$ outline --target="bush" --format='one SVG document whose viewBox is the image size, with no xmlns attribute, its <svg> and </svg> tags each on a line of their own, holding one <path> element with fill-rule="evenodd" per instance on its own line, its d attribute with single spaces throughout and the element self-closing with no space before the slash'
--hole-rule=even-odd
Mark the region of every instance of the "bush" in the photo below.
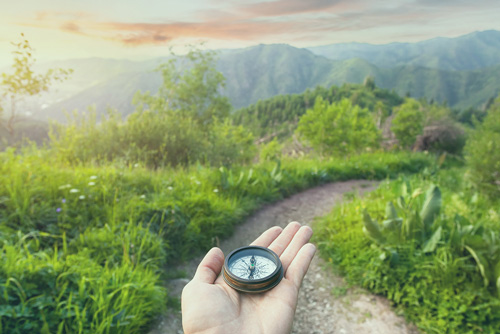
<svg viewBox="0 0 500 334">
<path fill-rule="evenodd" d="M 397 110 L 393 119 L 391 128 L 399 142 L 400 146 L 404 148 L 411 148 L 415 142 L 417 136 L 421 134 L 424 126 L 424 114 L 421 106 L 415 99 L 407 99 Z"/>
<path fill-rule="evenodd" d="M 462 170 L 449 177 L 443 172 L 432 179 L 440 185 L 443 194 L 434 186 L 418 178 L 387 183 L 363 200 L 359 199 L 335 209 L 315 224 L 316 238 L 322 255 L 337 266 L 351 283 L 358 284 L 375 293 L 387 296 L 408 319 L 415 322 L 420 329 L 427 333 L 497 333 L 500 329 L 500 301 L 497 289 L 498 278 L 500 227 L 497 222 L 493 221 L 495 204 L 484 205 L 486 201 L 476 194 L 474 200 L 470 199 L 470 194 L 457 191 L 456 181 Z"/>
<path fill-rule="evenodd" d="M 300 118 L 296 132 L 322 154 L 343 154 L 355 152 L 359 153 L 363 150 L 378 147 L 380 142 L 380 133 L 376 126 L 372 116 L 367 109 L 362 109 L 358 106 L 353 106 L 349 99 L 344 99 L 339 103 L 328 103 L 318 96 L 313 109 L 310 109 Z"/>
<path fill-rule="evenodd" d="M 484 191 L 494 198 L 500 196 L 500 98 L 499 96 L 490 108 L 482 124 L 477 124 L 475 130 L 471 131 L 470 136 L 465 148 L 467 165 L 468 165 L 471 178 L 474 183 L 479 189 Z"/>
</svg>

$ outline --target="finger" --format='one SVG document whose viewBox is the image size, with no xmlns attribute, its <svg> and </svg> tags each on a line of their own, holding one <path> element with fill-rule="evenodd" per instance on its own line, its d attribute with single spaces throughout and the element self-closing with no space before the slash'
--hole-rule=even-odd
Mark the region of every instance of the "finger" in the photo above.
<svg viewBox="0 0 500 334">
<path fill-rule="evenodd" d="M 264 247 L 269 247 L 270 244 L 281 234 L 283 230 L 282 228 L 278 226 L 274 226 L 263 233 L 253 242 L 250 244 L 252 245 Z"/>
<path fill-rule="evenodd" d="M 280 235 L 273 241 L 269 247 L 269 249 L 273 250 L 278 256 L 280 256 L 289 244 L 293 238 L 294 236 L 300 228 L 301 225 L 297 222 L 291 222 L 291 223 L 287 225 Z"/>
<path fill-rule="evenodd" d="M 302 226 L 295 235 L 290 243 L 283 253 L 280 257 L 284 271 L 286 272 L 290 264 L 294 259 L 297 255 L 301 248 L 307 243 L 308 243 L 313 233 L 312 229 L 308 226 Z"/>
<path fill-rule="evenodd" d="M 224 262 L 224 255 L 220 248 L 214 247 L 208 252 L 200 263 L 197 269 L 193 280 L 197 280 L 201 282 L 206 283 L 213 284 L 220 273 L 222 269 Z"/>
<path fill-rule="evenodd" d="M 315 254 L 316 248 L 313 244 L 308 243 L 302 247 L 298 253 L 293 260 L 285 274 L 285 278 L 292 281 L 298 290 L 300 288 L 303 279 Z"/>
</svg>

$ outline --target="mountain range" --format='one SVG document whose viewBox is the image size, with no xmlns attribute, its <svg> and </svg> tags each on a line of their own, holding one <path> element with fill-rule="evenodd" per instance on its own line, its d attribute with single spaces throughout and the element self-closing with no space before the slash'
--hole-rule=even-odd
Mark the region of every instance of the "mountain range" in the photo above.
<svg viewBox="0 0 500 334">
<path fill-rule="evenodd" d="M 226 76 L 225 92 L 235 109 L 247 106 L 260 100 L 277 95 L 298 93 L 318 85 L 327 86 L 349 83 L 362 83 L 367 76 L 373 76 L 377 86 L 393 90 L 399 94 L 447 103 L 450 107 L 463 109 L 471 107 L 478 108 L 500 92 L 500 31 L 484 31 L 453 38 L 437 38 L 417 43 L 394 43 L 383 45 L 376 45 L 355 43 L 339 44 L 308 48 L 298 48 L 284 44 L 262 45 L 241 49 L 221 50 L 216 67 Z M 140 62 L 125 60 L 91 58 L 55 62 L 38 65 L 40 70 L 53 67 L 72 68 L 74 72 L 69 80 L 53 86 L 50 92 L 27 102 L 24 109 L 41 118 L 51 118 L 61 121 L 65 119 L 63 110 L 71 111 L 75 109 L 82 111 L 94 104 L 98 114 L 103 113 L 107 107 L 117 108 L 124 116 L 133 112 L 132 99 L 137 90 L 155 92 L 161 84 L 161 77 L 154 69 L 168 58 L 163 58 Z"/>
</svg>

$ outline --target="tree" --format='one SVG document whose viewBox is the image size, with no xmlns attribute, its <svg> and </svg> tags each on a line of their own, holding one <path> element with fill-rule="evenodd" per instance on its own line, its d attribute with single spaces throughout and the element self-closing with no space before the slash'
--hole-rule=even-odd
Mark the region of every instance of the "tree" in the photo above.
<svg viewBox="0 0 500 334">
<path fill-rule="evenodd" d="M 221 91 L 224 87 L 225 78 L 216 68 L 216 53 L 212 51 L 202 51 L 193 47 L 185 56 L 174 56 L 167 62 L 159 66 L 157 70 L 163 76 L 163 83 L 156 95 L 152 95 L 148 92 L 135 94 L 134 101 L 138 108 L 142 109 L 146 106 L 150 111 L 159 112 L 168 110 L 180 113 L 184 116 L 189 116 L 203 125 L 211 123 L 214 117 L 223 118 L 228 116 L 231 106 L 227 97 L 221 95 Z"/>
<path fill-rule="evenodd" d="M 33 69 L 36 60 L 33 55 L 33 50 L 30 45 L 28 40 L 21 33 L 22 41 L 16 43 L 12 43 L 16 49 L 13 53 L 14 55 L 14 61 L 12 67 L 14 71 L 12 74 L 2 73 L 0 84 L 0 94 L 2 102 L 9 105 L 8 109 L 10 113 L 7 115 L 3 115 L 7 107 L 0 105 L 0 128 L 6 129 L 12 138 L 15 131 L 15 124 L 18 120 L 18 115 L 17 104 L 24 98 L 36 95 L 43 91 L 47 91 L 52 82 L 65 80 L 72 70 L 56 69 L 49 69 L 45 74 L 36 74 Z"/>
<path fill-rule="evenodd" d="M 380 140 L 380 133 L 376 126 L 372 116 L 366 108 L 362 109 L 358 106 L 353 106 L 350 100 L 345 98 L 339 102 L 330 104 L 319 96 L 313 108 L 306 111 L 306 114 L 301 117 L 296 132 L 322 154 L 344 154 L 354 152 L 359 152 L 367 148 L 378 147 Z"/>
<path fill-rule="evenodd" d="M 392 122 L 391 128 L 399 142 L 400 146 L 404 148 L 410 148 L 415 143 L 417 136 L 422 133 L 424 125 L 424 115 L 420 103 L 413 99 L 409 98 L 398 109 Z"/>
</svg>

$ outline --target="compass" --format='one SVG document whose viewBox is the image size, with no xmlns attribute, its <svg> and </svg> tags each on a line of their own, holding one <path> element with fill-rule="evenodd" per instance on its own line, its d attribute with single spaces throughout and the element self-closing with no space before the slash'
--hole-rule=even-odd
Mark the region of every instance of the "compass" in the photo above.
<svg viewBox="0 0 500 334">
<path fill-rule="evenodd" d="M 267 291 L 278 285 L 284 275 L 282 265 L 278 255 L 268 248 L 257 246 L 246 246 L 232 251 L 225 259 L 223 270 L 223 277 L 226 283 L 233 288 L 239 291 L 249 293 L 259 293 Z"/>
</svg>

